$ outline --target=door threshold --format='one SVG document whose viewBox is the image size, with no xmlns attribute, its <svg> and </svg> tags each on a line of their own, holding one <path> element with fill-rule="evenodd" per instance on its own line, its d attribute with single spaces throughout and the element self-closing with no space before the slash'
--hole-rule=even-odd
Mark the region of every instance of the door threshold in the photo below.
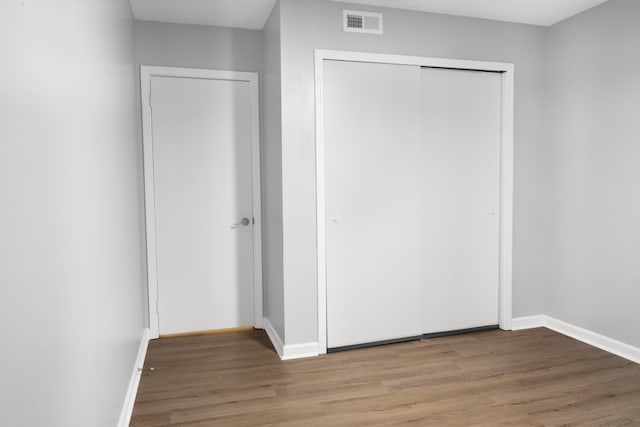
<svg viewBox="0 0 640 427">
<path fill-rule="evenodd" d="M 184 337 L 206 335 L 211 335 L 223 333 L 236 332 L 245 332 L 254 330 L 254 326 L 241 326 L 243 327 L 238 327 L 219 329 L 207 330 L 186 332 L 169 334 L 160 334 L 158 338 L 169 338 Z"/>
</svg>

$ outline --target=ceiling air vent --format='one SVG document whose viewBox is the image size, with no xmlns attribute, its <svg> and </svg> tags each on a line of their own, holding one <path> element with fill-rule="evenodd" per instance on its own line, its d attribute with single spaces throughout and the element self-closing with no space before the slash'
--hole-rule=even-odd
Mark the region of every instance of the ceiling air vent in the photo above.
<svg viewBox="0 0 640 427">
<path fill-rule="evenodd" d="M 355 32 L 377 34 L 383 34 L 383 15 L 380 13 L 365 12 L 359 11 L 343 10 L 343 23 L 344 31 L 349 32 Z"/>
</svg>

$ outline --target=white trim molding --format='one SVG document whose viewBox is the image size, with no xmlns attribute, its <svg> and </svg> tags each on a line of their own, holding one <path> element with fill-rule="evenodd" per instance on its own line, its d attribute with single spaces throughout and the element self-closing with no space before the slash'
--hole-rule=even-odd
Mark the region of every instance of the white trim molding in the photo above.
<svg viewBox="0 0 640 427">
<path fill-rule="evenodd" d="M 251 156 L 252 170 L 253 238 L 254 288 L 254 327 L 261 329 L 263 317 L 262 266 L 262 238 L 260 146 L 259 99 L 258 72 L 245 72 L 142 65 L 140 68 L 143 140 L 143 160 L 145 195 L 148 300 L 150 333 L 150 338 L 159 338 L 159 321 L 157 304 L 158 298 L 158 281 L 157 274 L 154 175 L 151 94 L 151 78 L 155 76 L 192 78 L 199 79 L 226 80 L 248 82 L 250 86 L 251 106 L 251 122 L 252 152 Z"/>
<path fill-rule="evenodd" d="M 280 358 L 282 359 L 284 344 L 281 338 L 268 318 L 265 317 L 262 322 L 265 331 Z"/>
<path fill-rule="evenodd" d="M 518 318 L 514 318 L 512 324 L 514 330 L 520 330 L 541 327 L 545 327 L 552 330 L 598 348 L 631 361 L 640 364 L 640 348 L 636 347 L 586 329 L 554 318 L 546 315 L 531 316 Z"/>
<path fill-rule="evenodd" d="M 513 188 L 514 124 L 514 64 L 505 63 L 452 59 L 381 54 L 317 49 L 315 53 L 316 142 L 317 230 L 318 336 L 318 354 L 327 353 L 327 311 L 325 203 L 325 174 L 323 88 L 323 75 L 324 61 L 331 60 L 393 64 L 500 72 L 501 78 L 501 143 L 499 253 L 499 311 L 498 316 L 500 329 L 511 330 L 512 312 L 512 260 Z"/>
<path fill-rule="evenodd" d="M 118 427 L 127 427 L 129 426 L 140 381 L 150 338 L 150 330 L 147 328 L 143 329 L 139 348 L 127 391 L 119 420 Z"/>
<path fill-rule="evenodd" d="M 528 329 L 541 327 L 545 327 L 545 315 L 534 315 L 530 316 L 515 318 L 512 319 L 512 329 L 513 331 Z"/>
<path fill-rule="evenodd" d="M 290 360 L 311 357 L 318 356 L 318 343 L 316 342 L 290 345 L 285 345 L 283 341 L 271 323 L 268 318 L 264 318 L 263 323 L 264 329 L 272 343 L 277 353 L 281 360 Z"/>
<path fill-rule="evenodd" d="M 285 345 L 281 357 L 282 360 L 290 360 L 310 357 L 314 357 L 319 355 L 318 350 L 318 342 L 311 342 L 309 343 L 295 344 L 289 345 Z"/>
</svg>

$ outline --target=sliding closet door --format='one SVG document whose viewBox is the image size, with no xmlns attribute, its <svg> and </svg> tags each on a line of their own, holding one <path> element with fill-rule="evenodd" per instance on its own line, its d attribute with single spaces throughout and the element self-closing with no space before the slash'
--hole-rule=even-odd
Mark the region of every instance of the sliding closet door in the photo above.
<svg viewBox="0 0 640 427">
<path fill-rule="evenodd" d="M 498 324 L 499 215 L 501 79 L 499 73 L 427 68 L 421 70 L 421 112 L 424 178 L 422 196 L 429 206 L 422 219 L 429 226 L 422 240 L 423 291 L 423 333 L 430 333 L 456 330 Z"/>
<path fill-rule="evenodd" d="M 327 267 L 327 343 L 331 348 L 419 335 L 422 331 L 420 288 L 422 284 L 422 225 L 425 199 L 417 196 L 423 191 L 420 128 L 420 67 L 338 61 L 325 61 L 323 82 Z"/>
</svg>

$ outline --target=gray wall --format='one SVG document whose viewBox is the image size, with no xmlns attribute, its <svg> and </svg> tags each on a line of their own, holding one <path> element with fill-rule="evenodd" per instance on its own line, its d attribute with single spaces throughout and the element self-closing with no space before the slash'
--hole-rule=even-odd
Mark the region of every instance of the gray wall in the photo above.
<svg viewBox="0 0 640 427">
<path fill-rule="evenodd" d="M 541 290 L 545 280 L 543 201 L 545 168 L 544 159 L 546 84 L 546 28 L 459 17 L 356 6 L 318 0 L 281 0 L 282 52 L 282 104 L 283 244 L 286 333 L 286 344 L 314 342 L 317 338 L 315 141 L 314 49 L 319 48 L 508 62 L 515 63 L 515 178 L 514 271 L 514 316 L 538 314 L 543 311 L 543 294 Z M 383 11 L 385 34 L 381 36 L 342 32 L 342 10 L 346 9 Z"/>
<path fill-rule="evenodd" d="M 261 71 L 263 58 L 262 31 L 195 25 L 135 21 L 136 61 L 138 65 L 155 65 L 256 72 Z"/>
<path fill-rule="evenodd" d="M 264 63 L 263 86 L 263 121 L 262 158 L 263 212 L 264 306 L 264 313 L 282 340 L 285 340 L 282 240 L 283 225 L 282 218 L 282 144 L 281 111 L 281 71 L 280 6 L 278 1 L 264 26 Z"/>
<path fill-rule="evenodd" d="M 548 227 L 546 252 L 549 266 L 545 313 L 557 318 L 636 346 L 640 346 L 640 310 L 637 305 L 640 300 L 640 155 L 640 29 L 640 2 L 610 1 L 551 27 L 548 33 L 548 124 L 549 134 L 546 160 L 547 186 L 549 197 L 545 205 Z"/>
<path fill-rule="evenodd" d="M 0 426 L 112 427 L 117 424 L 144 327 L 143 304 L 144 263 L 141 149 L 137 136 L 137 91 L 134 85 L 133 23 L 128 0 L 57 0 L 9 1 L 0 1 L 0 50 L 3 64 L 0 70 L 0 259 L 0 324 L 3 328 L 0 356 Z"/>
</svg>

